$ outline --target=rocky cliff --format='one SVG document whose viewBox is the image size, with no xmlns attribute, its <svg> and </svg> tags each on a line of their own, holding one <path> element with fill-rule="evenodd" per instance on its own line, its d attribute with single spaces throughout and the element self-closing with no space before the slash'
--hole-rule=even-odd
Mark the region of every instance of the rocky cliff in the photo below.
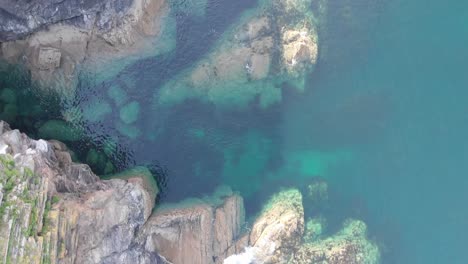
<svg viewBox="0 0 468 264">
<path fill-rule="evenodd" d="M 271 199 L 250 228 L 243 228 L 245 223 L 242 197 L 225 188 L 220 189 L 211 198 L 193 199 L 178 204 L 162 206 L 153 212 L 155 196 L 159 190 L 147 168 L 136 168 L 117 175 L 109 180 L 100 180 L 87 165 L 73 163 L 65 145 L 57 141 L 32 140 L 17 130 L 11 130 L 5 122 L 0 123 L 0 263 L 172 263 L 176 264 L 247 263 L 378 263 L 379 255 L 378 248 L 366 238 L 366 227 L 363 222 L 350 220 L 346 223 L 342 231 L 334 236 L 323 239 L 317 234 L 316 224 L 305 227 L 304 212 L 301 192 L 293 189 L 281 192 Z"/>
</svg>

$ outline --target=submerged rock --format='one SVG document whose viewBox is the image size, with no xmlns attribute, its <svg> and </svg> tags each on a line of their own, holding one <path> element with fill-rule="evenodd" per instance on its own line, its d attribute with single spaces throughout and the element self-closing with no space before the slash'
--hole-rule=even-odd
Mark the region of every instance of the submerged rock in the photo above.
<svg viewBox="0 0 468 264">
<path fill-rule="evenodd" d="M 80 139 L 82 134 L 80 130 L 71 124 L 67 122 L 60 120 L 49 120 L 42 125 L 38 130 L 38 137 L 46 139 L 55 139 L 63 141 L 76 141 Z"/>
<path fill-rule="evenodd" d="M 269 0 L 260 2 L 257 8 L 247 11 L 238 24 L 226 32 L 214 49 L 191 68 L 180 74 L 165 84 L 161 90 L 155 94 L 155 104 L 170 104 L 179 103 L 191 98 L 196 98 L 225 107 L 244 107 L 258 97 L 261 106 L 266 107 L 277 102 L 281 101 L 281 87 L 287 81 L 300 90 L 304 89 L 304 80 L 307 74 L 313 69 L 318 57 L 318 41 L 316 25 L 310 10 L 310 1 L 304 0 L 293 0 L 287 1 Z"/>
<path fill-rule="evenodd" d="M 362 221 L 354 220 L 348 220 L 344 225 L 343 229 L 334 236 L 315 242 L 304 244 L 295 254 L 290 263 L 293 264 L 312 264 L 319 263 L 342 264 L 363 264 L 380 263 L 380 254 L 377 246 L 366 238 L 366 225 Z"/>
</svg>

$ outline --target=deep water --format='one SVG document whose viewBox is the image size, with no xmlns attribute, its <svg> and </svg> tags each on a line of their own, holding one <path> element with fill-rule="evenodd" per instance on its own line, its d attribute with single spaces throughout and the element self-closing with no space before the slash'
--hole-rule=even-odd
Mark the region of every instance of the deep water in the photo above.
<svg viewBox="0 0 468 264">
<path fill-rule="evenodd" d="M 172 52 L 140 60 L 128 66 L 114 78 L 99 83 L 90 74 L 82 75 L 76 98 L 66 103 L 51 95 L 39 93 L 23 71 L 14 67 L 0 67 L 1 105 L 3 112 L 0 117 L 33 136 L 50 135 L 39 129 L 49 120 L 66 119 L 79 125 L 61 134 L 78 133 L 80 139 L 67 142 L 79 161 L 89 163 L 99 175 L 113 173 L 138 165 L 146 165 L 154 172 L 162 188 L 160 202 L 176 202 L 188 197 L 210 194 L 218 185 L 227 184 L 244 195 L 248 215 L 254 215 L 268 196 L 280 189 L 291 186 L 301 188 L 318 178 L 329 182 L 329 204 L 319 209 L 328 219 L 329 232 L 335 231 L 346 217 L 363 219 L 369 226 L 369 236 L 381 246 L 384 263 L 468 263 L 468 256 L 464 251 L 468 230 L 468 139 L 468 78 L 466 65 L 468 60 L 468 2 L 425 0 L 406 1 L 360 0 L 329 0 L 326 22 L 320 33 L 320 59 L 315 71 L 308 77 L 306 90 L 303 94 L 286 88 L 283 92 L 283 101 L 265 110 L 254 103 L 247 109 L 223 109 L 195 100 L 173 107 L 153 107 L 154 91 L 179 72 L 190 67 L 212 49 L 219 38 L 254 1 L 211 0 L 202 15 L 186 13 L 188 9 L 180 8 L 175 14 L 177 26 L 176 47 Z M 121 121 L 121 108 L 126 108 L 125 118 L 131 126 Z M 11 98 L 11 91 L 4 88 L 15 89 L 16 98 Z"/>
</svg>

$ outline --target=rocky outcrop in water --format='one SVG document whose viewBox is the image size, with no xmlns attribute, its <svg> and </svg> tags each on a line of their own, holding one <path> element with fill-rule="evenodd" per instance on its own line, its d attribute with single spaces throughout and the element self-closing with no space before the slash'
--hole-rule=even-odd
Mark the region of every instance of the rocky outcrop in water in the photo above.
<svg viewBox="0 0 468 264">
<path fill-rule="evenodd" d="M 260 2 L 256 8 L 246 11 L 237 24 L 230 29 L 226 31 L 210 53 L 198 62 L 191 68 L 183 72 L 165 84 L 161 90 L 155 96 L 155 105 L 162 105 L 179 103 L 185 100 L 195 98 L 223 107 L 244 107 L 258 97 L 261 106 L 266 107 L 275 103 L 281 101 L 281 89 L 286 83 L 303 91 L 306 75 L 312 71 L 318 58 L 318 45 L 317 24 L 310 9 L 312 0 L 292 0 L 288 1 L 270 0 Z"/>
</svg>

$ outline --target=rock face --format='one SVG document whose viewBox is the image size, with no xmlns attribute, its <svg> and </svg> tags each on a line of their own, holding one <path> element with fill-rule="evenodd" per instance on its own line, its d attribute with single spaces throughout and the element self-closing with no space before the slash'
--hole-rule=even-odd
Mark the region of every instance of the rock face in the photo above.
<svg viewBox="0 0 468 264">
<path fill-rule="evenodd" d="M 196 98 L 223 107 L 244 107 L 258 97 L 261 106 L 266 107 L 281 100 L 281 88 L 285 82 L 301 90 L 304 89 L 304 78 L 315 66 L 318 56 L 318 44 L 317 25 L 310 10 L 311 0 L 293 0 L 287 1 L 273 0 L 261 1 L 255 9 L 246 12 L 237 25 L 227 31 L 213 50 L 190 69 L 186 70 L 164 85 L 160 92 L 155 95 L 155 105 L 179 103 L 187 99 Z"/>
<path fill-rule="evenodd" d="M 168 5 L 165 0 L 113 0 L 97 1 L 93 0 L 79 1 L 72 0 L 56 1 L 33 1 L 21 0 L 19 1 L 0 1 L 0 57 L 11 63 L 22 63 L 31 71 L 32 78 L 44 87 L 53 86 L 54 92 L 60 87 L 59 91 L 64 95 L 73 95 L 73 89 L 79 69 L 85 69 L 92 65 L 94 71 L 117 60 L 134 56 L 143 56 L 146 52 L 154 55 L 159 51 L 164 50 L 160 41 L 169 9 Z"/>
</svg>

